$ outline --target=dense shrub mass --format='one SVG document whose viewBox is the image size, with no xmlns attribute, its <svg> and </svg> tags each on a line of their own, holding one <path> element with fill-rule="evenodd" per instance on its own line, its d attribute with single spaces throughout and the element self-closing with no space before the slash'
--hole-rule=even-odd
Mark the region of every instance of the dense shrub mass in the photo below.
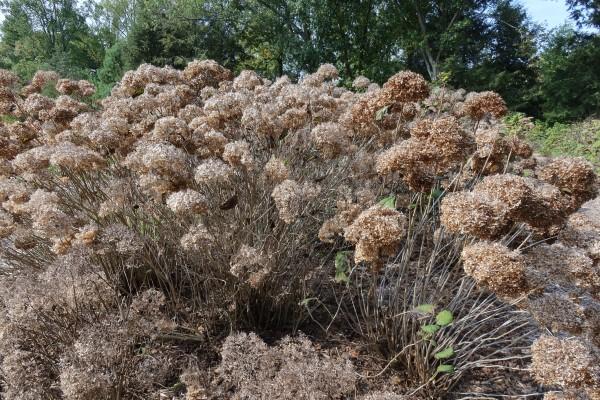
<svg viewBox="0 0 600 400">
<path fill-rule="evenodd" d="M 596 194 L 596 178 L 589 164 L 579 159 L 560 159 L 538 165 L 528 145 L 497 122 L 507 111 L 502 98 L 493 92 L 469 93 L 431 88 L 420 75 L 404 71 L 393 76 L 381 87 L 359 76 L 353 91 L 337 86 L 337 69 L 327 64 L 295 84 L 284 76 L 271 83 L 248 70 L 236 77 L 213 61 L 193 61 L 182 71 L 145 65 L 129 72 L 100 105 L 86 100 L 95 90 L 88 82 L 62 80 L 53 72 L 41 71 L 24 87 L 9 71 L 0 71 L 1 107 L 8 121 L 0 127 L 0 228 L 2 269 L 0 276 L 2 391 L 6 399 L 266 398 L 362 398 L 367 399 L 442 398 L 475 368 L 526 358 L 533 330 L 525 314 L 513 306 L 529 309 L 535 319 L 555 336 L 542 336 L 533 347 L 533 372 L 541 384 L 597 395 L 599 252 L 598 228 L 573 212 Z M 405 377 L 400 385 L 372 384 L 393 370 Z M 54 99 L 39 92 L 54 84 L 59 95 Z M 576 319 L 548 311 L 558 303 L 561 309 Z M 506 304 L 484 290 L 494 291 Z"/>
<path fill-rule="evenodd" d="M 546 182 L 537 187 L 531 179 L 507 174 L 484 178 L 472 191 L 451 194 L 442 201 L 442 213 L 451 216 L 458 211 L 465 218 L 473 218 L 480 223 L 489 218 L 495 221 L 510 221 L 509 226 L 519 222 L 524 224 L 515 235 L 527 237 L 509 240 L 495 229 L 490 230 L 475 222 L 475 228 L 466 233 L 483 240 L 463 247 L 464 271 L 482 285 L 507 301 L 517 303 L 531 313 L 534 318 L 548 333 L 537 339 L 533 345 L 532 373 L 539 383 L 564 389 L 564 397 L 556 393 L 547 394 L 545 398 L 567 398 L 596 399 L 600 394 L 599 321 L 600 297 L 600 217 L 583 211 L 565 217 L 596 194 L 595 177 L 590 164 L 578 159 L 557 159 L 538 169 L 537 177 Z M 483 215 L 480 209 L 453 209 L 453 196 L 483 196 L 487 195 L 491 201 L 500 201 L 500 207 L 485 210 L 490 213 Z M 539 242 L 528 244 L 529 238 L 539 236 Z M 454 225 L 445 224 L 451 230 L 459 230 Z M 498 185 L 489 184 L 491 179 L 500 181 Z M 531 209 L 543 206 L 544 210 Z"/>
</svg>

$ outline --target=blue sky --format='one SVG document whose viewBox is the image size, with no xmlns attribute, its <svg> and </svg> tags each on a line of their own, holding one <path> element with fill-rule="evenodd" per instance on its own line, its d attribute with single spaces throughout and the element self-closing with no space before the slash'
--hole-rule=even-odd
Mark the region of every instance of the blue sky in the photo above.
<svg viewBox="0 0 600 400">
<path fill-rule="evenodd" d="M 548 28 L 554 28 L 561 25 L 565 22 L 570 20 L 568 11 L 565 0 L 518 0 L 524 5 L 533 21 L 541 24 Z"/>
</svg>

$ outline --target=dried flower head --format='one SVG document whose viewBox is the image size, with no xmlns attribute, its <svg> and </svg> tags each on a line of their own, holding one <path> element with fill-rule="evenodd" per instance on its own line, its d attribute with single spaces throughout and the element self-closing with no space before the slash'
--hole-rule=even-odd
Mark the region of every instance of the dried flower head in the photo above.
<svg viewBox="0 0 600 400">
<path fill-rule="evenodd" d="M 493 174 L 502 172 L 506 167 L 507 157 L 510 152 L 505 140 L 497 128 L 480 129 L 475 133 L 476 150 L 472 157 L 471 168 L 475 171 L 485 174 Z"/>
<path fill-rule="evenodd" d="M 243 167 L 247 170 L 253 169 L 254 165 L 254 160 L 250 150 L 250 146 L 248 142 L 244 141 L 235 141 L 237 142 L 232 142 L 225 145 L 222 157 L 227 163 L 233 167 Z"/>
<path fill-rule="evenodd" d="M 199 184 L 224 184 L 230 182 L 230 181 L 234 175 L 234 170 L 227 164 L 221 160 L 216 158 L 212 158 L 204 161 L 196 168 L 194 175 L 195 181 Z"/>
<path fill-rule="evenodd" d="M 316 72 L 316 74 L 320 76 L 324 80 L 330 80 L 338 78 L 339 74 L 337 69 L 334 65 L 330 64 L 324 64 L 320 65 Z"/>
<path fill-rule="evenodd" d="M 230 260 L 230 273 L 241 281 L 248 283 L 252 288 L 258 288 L 267 276 L 270 271 L 270 269 L 267 263 L 267 258 L 257 249 L 244 244 Z"/>
<path fill-rule="evenodd" d="M 277 208 L 280 217 L 285 223 L 290 224 L 294 222 L 301 213 L 305 202 L 316 197 L 320 191 L 320 186 L 308 183 L 300 184 L 292 179 L 286 179 L 274 188 L 271 194 Z"/>
<path fill-rule="evenodd" d="M 483 119 L 486 115 L 490 115 L 495 118 L 499 118 L 507 114 L 507 108 L 505 103 L 501 96 L 494 92 L 490 91 L 486 91 L 469 95 L 464 103 L 464 110 L 472 119 L 477 121 Z"/>
<path fill-rule="evenodd" d="M 140 143 L 133 152 L 129 153 L 124 163 L 127 166 L 140 173 L 152 173 L 172 178 L 187 178 L 189 174 L 189 164 L 188 155 L 181 149 L 171 144 L 159 143 L 154 144 L 148 143 Z"/>
<path fill-rule="evenodd" d="M 208 230 L 203 224 L 197 224 L 190 227 L 187 233 L 181 237 L 180 242 L 182 248 L 187 251 L 199 251 L 207 248 L 214 243 L 215 238 Z"/>
<path fill-rule="evenodd" d="M 423 161 L 429 161 L 433 164 L 437 174 L 441 174 L 458 165 L 462 164 L 466 157 L 472 150 L 473 140 L 461 127 L 458 121 L 455 117 L 449 116 L 439 118 L 432 120 L 427 119 L 416 123 L 411 131 L 411 136 L 418 140 L 422 145 Z M 428 154 L 428 152 L 433 152 L 433 154 Z"/>
<path fill-rule="evenodd" d="M 576 247 L 569 247 L 559 242 L 550 245 L 546 244 L 541 244 L 530 249 L 526 254 L 529 279 L 538 286 L 553 285 L 561 285 L 568 288 L 574 286 L 589 290 L 595 294 L 600 288 L 600 272 L 594 264 L 593 260 L 589 258 L 584 250 Z"/>
<path fill-rule="evenodd" d="M 532 372 L 535 378 L 539 383 L 547 385 L 559 385 L 565 388 L 580 388 L 586 386 L 597 386 L 600 382 L 600 359 L 597 350 L 590 344 L 579 338 L 574 337 L 562 339 L 557 337 L 544 335 L 535 341 L 532 347 Z"/>
<path fill-rule="evenodd" d="M 101 168 L 106 165 L 106 160 L 99 154 L 85 147 L 75 145 L 69 142 L 61 142 L 50 150 L 51 154 L 49 160 L 50 164 L 61 167 L 81 171 L 87 171 Z"/>
<path fill-rule="evenodd" d="M 499 174 L 485 177 L 482 181 L 476 184 L 473 191 L 478 194 L 494 201 L 502 203 L 506 208 L 507 216 L 515 220 L 522 220 L 528 217 L 528 214 L 535 205 L 535 199 L 533 189 L 528 183 L 526 179 L 522 177 L 510 174 Z"/>
<path fill-rule="evenodd" d="M 350 361 L 339 356 L 323 354 L 304 336 L 293 338 L 285 337 L 277 346 L 269 347 L 255 334 L 238 333 L 230 335 L 223 344 L 221 351 L 221 364 L 217 370 L 219 377 L 235 387 L 234 399 L 257 398 L 269 398 L 287 400 L 322 400 L 340 398 L 353 392 L 356 379 L 353 366 Z"/>
<path fill-rule="evenodd" d="M 315 146 L 324 158 L 329 159 L 334 158 L 351 150 L 351 145 L 347 134 L 342 126 L 337 123 L 327 122 L 318 125 L 313 128 L 311 132 L 312 139 Z"/>
<path fill-rule="evenodd" d="M 553 161 L 540 169 L 537 174 L 540 179 L 557 187 L 571 198 L 573 202 L 570 207 L 571 212 L 575 211 L 585 202 L 593 198 L 597 194 L 596 179 L 592 165 L 588 162 L 580 158 L 560 158 Z"/>
<path fill-rule="evenodd" d="M 495 239 L 501 237 L 507 230 L 510 226 L 510 221 L 507 217 L 507 210 L 505 205 L 501 202 L 473 192 L 460 192 L 449 194 L 444 197 L 441 204 L 441 213 L 440 220 L 444 227 L 451 232 L 455 233 L 472 235 L 482 239 Z"/>
<path fill-rule="evenodd" d="M 289 178 L 289 170 L 284 161 L 278 158 L 273 155 L 265 165 L 264 170 L 264 176 L 271 182 L 280 183 Z"/>
<path fill-rule="evenodd" d="M 369 79 L 361 75 L 361 76 L 356 77 L 353 82 L 352 85 L 355 89 L 363 90 L 367 89 L 367 88 L 370 84 L 371 83 Z"/>
<path fill-rule="evenodd" d="M 197 90 L 200 90 L 207 86 L 217 87 L 220 82 L 233 79 L 232 72 L 212 60 L 196 60 L 189 63 L 183 71 L 182 74 L 188 83 L 189 82 L 190 86 Z"/>
<path fill-rule="evenodd" d="M 205 196 L 198 192 L 190 189 L 175 192 L 169 195 L 166 200 L 167 207 L 177 214 L 192 213 L 201 213 L 206 212 L 208 208 Z"/>
<path fill-rule="evenodd" d="M 0 209 L 0 239 L 8 237 L 15 229 L 14 220 L 12 216 L 8 213 Z"/>
<path fill-rule="evenodd" d="M 585 317 L 583 313 L 584 309 L 570 298 L 566 292 L 559 291 L 546 293 L 540 297 L 530 300 L 528 305 L 528 309 L 540 326 L 546 327 L 553 332 L 560 332 L 581 333 Z"/>
<path fill-rule="evenodd" d="M 525 263 L 522 255 L 515 251 L 512 251 L 501 244 L 497 243 L 480 242 L 465 247 L 462 252 L 462 258 L 465 272 L 476 280 L 478 284 L 489 289 L 500 296 L 512 298 L 520 296 L 528 291 L 528 286 L 525 274 Z"/>
<path fill-rule="evenodd" d="M 382 91 L 384 96 L 390 99 L 392 103 L 416 102 L 425 99 L 429 94 L 429 86 L 426 80 L 419 74 L 409 71 L 402 71 L 389 78 L 387 82 L 383 86 Z"/>
<path fill-rule="evenodd" d="M 155 123 L 152 135 L 153 139 L 159 142 L 167 142 L 180 147 L 184 146 L 190 138 L 190 129 L 185 121 L 176 117 L 171 116 L 158 119 Z"/>
<path fill-rule="evenodd" d="M 261 79 L 256 72 L 249 70 L 243 70 L 233 81 L 233 88 L 237 90 L 243 89 L 252 90 L 256 87 L 262 84 Z"/>
<path fill-rule="evenodd" d="M 511 155 L 512 155 L 527 159 L 533 155 L 533 149 L 531 145 L 516 136 L 510 136 L 505 139 L 506 143 Z"/>
<path fill-rule="evenodd" d="M 28 95 L 32 93 L 41 92 L 47 84 L 55 82 L 59 80 L 59 74 L 53 71 L 42 71 L 40 70 L 35 73 L 31 80 L 30 84 L 23 89 L 23 94 Z"/>
<path fill-rule="evenodd" d="M 53 108 L 55 104 L 53 100 L 47 97 L 37 93 L 34 93 L 26 98 L 22 106 L 25 112 L 35 117 L 39 117 L 40 111 L 45 111 L 47 112 Z"/>
<path fill-rule="evenodd" d="M 0 69 L 0 86 L 3 87 L 9 88 L 15 85 L 19 82 L 19 77 L 14 73 L 8 70 L 4 69 Z"/>
<path fill-rule="evenodd" d="M 354 258 L 356 263 L 363 261 L 371 263 L 376 263 L 381 261 L 382 257 L 394 255 L 403 238 L 406 227 L 406 217 L 400 212 L 394 209 L 378 205 L 375 205 L 362 212 L 351 225 L 346 228 L 344 233 L 345 239 L 356 245 L 355 254 Z"/>
</svg>

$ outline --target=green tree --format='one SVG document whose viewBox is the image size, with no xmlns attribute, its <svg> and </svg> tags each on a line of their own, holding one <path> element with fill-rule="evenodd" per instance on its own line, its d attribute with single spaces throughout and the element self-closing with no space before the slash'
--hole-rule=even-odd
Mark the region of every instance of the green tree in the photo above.
<svg viewBox="0 0 600 400">
<path fill-rule="evenodd" d="M 567 4 L 572 17 L 581 25 L 588 25 L 598 27 L 600 27 L 600 0 L 567 0 Z"/>
<path fill-rule="evenodd" d="M 557 31 L 550 37 L 539 62 L 540 76 L 539 90 L 538 95 L 542 102 L 541 106 L 544 118 L 550 121 L 562 121 L 579 120 L 592 115 L 600 115 L 600 69 L 596 66 L 600 65 L 600 37 L 575 31 L 566 26 Z"/>
<path fill-rule="evenodd" d="M 86 23 L 86 17 L 78 6 L 76 0 L 5 0 L 0 3 L 3 12 L 6 17 L 1 26 L 2 38 L 1 58 L 6 66 L 15 70 L 26 77 L 38 68 L 54 68 L 65 75 L 78 77 L 88 75 L 90 70 L 97 68 L 103 57 L 104 50 L 102 44 L 92 33 Z"/>
<path fill-rule="evenodd" d="M 228 10 L 224 9 L 218 1 L 188 0 L 180 0 L 175 2 L 164 0 L 141 0 L 136 3 L 135 16 L 130 26 L 126 40 L 126 63 L 129 68 L 134 68 L 141 63 L 151 63 L 157 65 L 171 65 L 178 68 L 183 67 L 191 59 L 204 57 L 211 58 L 227 66 L 233 66 L 236 62 L 238 49 L 237 38 L 226 22 L 226 17 Z"/>
<path fill-rule="evenodd" d="M 479 63 L 481 54 L 488 39 L 489 24 L 486 12 L 492 0 L 463 0 L 439 1 L 395 0 L 393 17 L 398 25 L 396 33 L 400 47 L 405 53 L 410 68 L 425 73 L 432 81 L 436 80 L 441 72 L 448 72 L 464 68 L 469 68 Z"/>
<path fill-rule="evenodd" d="M 501 94 L 512 110 L 524 112 L 530 115 L 540 116 L 539 106 L 534 95 L 538 72 L 535 66 L 537 58 L 537 39 L 541 32 L 541 28 L 531 23 L 523 7 L 510 0 L 499 0 L 489 14 L 489 26 L 485 36 L 485 46 L 482 51 L 480 61 L 470 69 L 468 65 L 459 65 L 454 68 L 451 81 L 455 86 L 468 88 L 472 90 L 493 90 Z"/>
<path fill-rule="evenodd" d="M 398 49 L 392 31 L 394 24 L 389 14 L 388 2 L 380 0 L 358 1 L 328 0 L 323 1 L 311 0 L 249 0 L 236 2 L 234 7 L 241 17 L 237 26 L 246 59 L 245 64 L 252 66 L 265 66 L 269 75 L 278 75 L 283 73 L 295 76 L 314 70 L 322 63 L 336 63 L 345 79 L 360 74 L 368 75 L 374 79 L 380 80 L 401 66 Z"/>
</svg>

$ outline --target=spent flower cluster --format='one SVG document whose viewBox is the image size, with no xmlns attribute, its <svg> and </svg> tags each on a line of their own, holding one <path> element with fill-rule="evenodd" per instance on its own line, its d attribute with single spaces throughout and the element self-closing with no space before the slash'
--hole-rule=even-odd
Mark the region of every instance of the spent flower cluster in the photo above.
<svg viewBox="0 0 600 400">
<path fill-rule="evenodd" d="M 560 158 L 537 166 L 532 177 L 524 177 L 508 173 L 486 176 L 470 190 L 451 193 L 443 199 L 441 207 L 441 220 L 448 231 L 473 237 L 480 240 L 464 247 L 462 257 L 465 273 L 470 276 L 481 286 L 495 293 L 506 301 L 529 311 L 539 325 L 547 331 L 532 344 L 532 374 L 538 382 L 550 388 L 562 388 L 563 394 L 549 393 L 544 399 L 567 398 L 598 399 L 600 384 L 599 356 L 600 308 L 600 258 L 597 251 L 600 244 L 600 219 L 592 206 L 579 208 L 597 194 L 597 182 L 591 164 L 581 159 Z"/>
</svg>

